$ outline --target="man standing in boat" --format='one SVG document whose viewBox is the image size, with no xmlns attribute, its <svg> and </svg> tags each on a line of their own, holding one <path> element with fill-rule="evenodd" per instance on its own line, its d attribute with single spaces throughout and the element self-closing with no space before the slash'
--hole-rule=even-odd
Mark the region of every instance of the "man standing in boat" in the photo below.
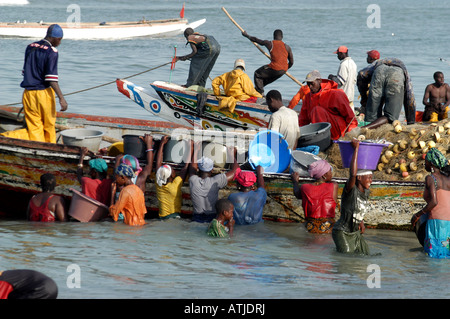
<svg viewBox="0 0 450 319">
<path fill-rule="evenodd" d="M 273 41 L 259 39 L 253 36 L 248 35 L 246 31 L 242 31 L 242 35 L 251 41 L 266 47 L 270 53 L 271 64 L 264 65 L 255 71 L 254 76 L 255 89 L 263 95 L 264 91 L 264 87 L 278 79 L 286 73 L 288 69 L 292 67 L 294 63 L 293 53 L 290 47 L 282 41 L 283 39 L 283 31 L 278 29 L 273 32 Z"/>
<path fill-rule="evenodd" d="M 190 54 L 176 58 L 177 61 L 183 61 L 191 59 L 188 79 L 185 85 L 187 87 L 194 85 L 198 85 L 204 87 L 211 71 L 220 53 L 220 46 L 213 36 L 196 33 L 192 28 L 188 28 L 184 31 L 184 35 L 191 47 L 192 51 Z"/>
<path fill-rule="evenodd" d="M 23 70 L 23 79 L 21 86 L 24 90 L 22 101 L 29 139 L 36 141 L 56 143 L 55 120 L 56 122 L 56 105 L 55 92 L 58 97 L 62 112 L 68 109 L 68 105 L 62 93 L 58 83 L 58 72 L 57 68 L 58 60 L 58 52 L 56 48 L 61 43 L 63 36 L 63 30 L 59 25 L 53 24 L 47 30 L 46 38 L 28 45 L 25 54 L 25 58 Z"/>
</svg>

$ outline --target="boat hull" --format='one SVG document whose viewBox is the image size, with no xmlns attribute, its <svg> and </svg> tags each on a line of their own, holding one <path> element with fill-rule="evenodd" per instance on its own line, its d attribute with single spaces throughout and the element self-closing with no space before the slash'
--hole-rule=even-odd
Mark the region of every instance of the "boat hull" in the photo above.
<svg viewBox="0 0 450 319">
<path fill-rule="evenodd" d="M 242 102 L 237 103 L 235 111 L 231 113 L 227 110 L 223 109 L 219 109 L 217 97 L 209 94 L 205 104 L 204 109 L 200 116 L 197 112 L 197 93 L 186 89 L 178 85 L 160 81 L 153 82 L 148 90 L 127 80 L 117 79 L 116 81 L 119 92 L 123 94 L 146 110 L 154 115 L 166 120 L 200 129 L 210 129 L 222 131 L 229 129 L 254 129 L 267 128 L 271 113 L 265 105 Z"/>
<path fill-rule="evenodd" d="M 195 28 L 205 23 L 206 19 L 200 20 L 190 23 L 185 19 L 172 19 L 170 20 L 164 20 L 137 22 L 115 22 L 102 24 L 94 23 L 81 23 L 77 24 L 59 23 L 64 31 L 64 39 L 79 40 L 110 40 L 131 38 L 138 37 L 160 37 L 175 36 L 183 33 L 187 27 Z M 47 28 L 53 23 L 0 23 L 0 36 L 7 37 L 40 38 L 44 38 Z"/>
<path fill-rule="evenodd" d="M 76 146 L 29 141 L 0 137 L 0 199 L 2 203 L 0 211 L 3 215 L 21 218 L 25 216 L 26 207 L 31 196 L 40 192 L 39 181 L 41 173 L 50 172 L 56 176 L 58 186 L 54 191 L 70 200 L 72 195 L 70 188 L 80 190 L 76 175 L 80 149 Z M 424 182 L 400 181 L 379 181 L 375 180 L 372 185 L 368 211 L 364 218 L 367 227 L 398 229 L 409 229 L 411 215 L 420 210 L 425 203 L 422 197 Z M 97 129 L 105 132 L 104 145 L 123 140 L 121 135 L 130 134 L 143 135 L 150 132 L 156 140 L 180 128 L 189 134 L 205 134 L 205 131 L 197 131 L 165 121 L 150 121 L 121 118 L 63 113 L 58 113 L 57 121 L 59 129 L 81 128 Z M 265 184 L 268 196 L 263 215 L 263 219 L 284 222 L 304 222 L 304 216 L 300 201 L 293 194 L 292 183 L 289 174 L 265 174 Z M 156 198 L 155 178 L 154 173 L 147 179 L 146 202 L 149 218 L 158 216 L 158 202 Z M 188 216 L 193 212 L 188 183 L 186 181 L 182 188 L 183 196 L 182 214 Z M 220 197 L 225 197 L 238 190 L 233 180 L 220 193 Z M 345 179 L 334 178 L 339 185 L 339 198 L 345 183 Z M 1 108 L 5 112 L 11 113 L 13 119 L 19 108 Z M 112 171 L 114 157 L 104 156 Z M 90 153 L 85 160 L 85 167 L 89 167 L 87 161 L 94 155 Z M 307 178 L 301 178 L 300 183 L 312 182 Z M 232 133 L 214 131 L 221 135 Z M 247 134 L 246 139 L 251 141 L 252 135 Z M 141 165 L 146 165 L 144 160 Z"/>
</svg>

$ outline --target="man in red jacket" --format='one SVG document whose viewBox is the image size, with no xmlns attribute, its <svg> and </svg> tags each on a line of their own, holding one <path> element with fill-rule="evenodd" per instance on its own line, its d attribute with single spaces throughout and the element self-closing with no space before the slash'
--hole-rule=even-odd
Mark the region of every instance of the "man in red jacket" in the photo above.
<svg viewBox="0 0 450 319">
<path fill-rule="evenodd" d="M 355 115 L 349 104 L 349 100 L 343 90 L 337 89 L 337 84 L 330 80 L 322 79 L 319 71 L 315 70 L 307 74 L 305 81 L 310 89 L 310 92 L 305 96 L 299 116 L 299 126 L 303 126 L 312 123 L 327 122 L 331 124 L 331 138 L 335 141 L 358 125 Z"/>
</svg>

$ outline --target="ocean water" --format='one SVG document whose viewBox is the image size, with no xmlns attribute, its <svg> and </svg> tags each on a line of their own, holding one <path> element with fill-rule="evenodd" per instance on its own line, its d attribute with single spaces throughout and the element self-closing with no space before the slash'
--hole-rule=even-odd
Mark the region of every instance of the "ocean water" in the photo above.
<svg viewBox="0 0 450 319">
<path fill-rule="evenodd" d="M 286 224 L 267 221 L 253 226 L 237 226 L 233 239 L 208 238 L 205 233 L 208 226 L 183 220 L 150 221 L 146 226 L 136 228 L 112 222 L 51 224 L 31 223 L 21 220 L 0 220 L 0 269 L 30 268 L 42 271 L 57 281 L 60 299 L 146 299 L 259 298 L 263 299 L 330 298 L 338 299 L 425 298 L 446 299 L 450 297 L 449 260 L 432 260 L 425 255 L 413 233 L 405 231 L 367 230 L 365 236 L 374 255 L 367 257 L 346 256 L 336 253 L 331 236 L 308 234 L 302 224 Z M 437 69 L 449 74 L 449 46 L 445 38 L 446 22 L 450 13 L 450 1 L 378 1 L 380 28 L 370 28 L 366 22 L 373 11 L 366 11 L 373 1 L 321 1 L 273 0 L 228 2 L 224 1 L 141 1 L 137 4 L 123 1 L 92 1 L 80 0 L 75 3 L 81 7 L 81 21 L 129 21 L 178 17 L 182 2 L 186 3 L 185 16 L 191 21 L 206 18 L 206 23 L 197 30 L 214 36 L 222 46 L 221 54 L 211 74 L 214 77 L 230 70 L 236 58 L 244 58 L 249 74 L 268 61 L 241 33 L 221 10 L 223 5 L 235 20 L 253 36 L 270 39 L 275 28 L 284 30 L 284 40 L 293 48 L 295 63 L 289 72 L 301 82 L 309 71 L 317 68 L 324 77 L 337 71 L 339 61 L 333 53 L 339 45 L 346 45 L 359 69 L 366 65 L 366 51 L 377 48 L 383 57 L 397 57 L 404 61 L 411 75 L 419 110 L 426 85 L 433 82 L 432 75 Z M 85 89 L 138 73 L 171 61 L 176 46 L 178 55 L 188 54 L 183 36 L 168 38 L 144 38 L 115 41 L 80 41 L 64 40 L 59 48 L 60 56 L 59 68 L 60 84 L 64 94 Z M 138 118 L 155 118 L 120 93 L 113 84 L 67 97 L 70 112 Z M 0 38 L 0 58 L 2 62 L 0 82 L 0 104 L 20 104 L 22 92 L 20 85 L 24 50 L 30 39 Z M 73 1 L 30 1 L 28 5 L 0 7 L 0 21 L 65 21 L 70 14 L 66 9 Z M 169 65 L 129 79 L 143 87 L 156 80 L 170 80 Z M 298 85 L 286 76 L 266 88 L 279 90 L 285 99 L 289 99 L 298 91 Z M 183 84 L 187 77 L 189 62 L 177 62 L 171 81 Z M 79 269 L 79 277 L 75 278 L 73 269 Z"/>
</svg>

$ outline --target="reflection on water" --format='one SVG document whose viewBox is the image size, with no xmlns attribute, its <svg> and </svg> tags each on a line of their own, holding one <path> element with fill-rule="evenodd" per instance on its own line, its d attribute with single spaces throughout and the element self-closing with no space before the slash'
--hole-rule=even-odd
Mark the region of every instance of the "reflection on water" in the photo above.
<svg viewBox="0 0 450 319">
<path fill-rule="evenodd" d="M 0 260 L 2 269 L 28 268 L 42 271 L 57 282 L 61 299 L 82 298 L 222 298 L 229 295 L 236 298 L 416 298 L 425 295 L 431 298 L 449 298 L 449 260 L 432 260 L 424 254 L 412 232 L 377 230 L 367 230 L 365 236 L 374 255 L 367 257 L 342 255 L 336 252 L 331 235 L 308 234 L 302 224 L 289 224 L 266 222 L 251 226 L 236 226 L 234 239 L 213 238 L 206 236 L 207 225 L 183 220 L 171 220 L 165 221 L 151 220 L 144 227 L 132 227 L 119 223 L 104 222 L 94 223 L 32 223 L 25 221 L 0 221 Z M 79 265 L 81 271 L 80 288 L 68 288 L 66 281 L 71 272 L 66 269 L 71 264 Z M 380 270 L 380 288 L 368 288 L 367 279 L 374 271 L 368 271 L 368 265 L 377 264 Z"/>
</svg>

